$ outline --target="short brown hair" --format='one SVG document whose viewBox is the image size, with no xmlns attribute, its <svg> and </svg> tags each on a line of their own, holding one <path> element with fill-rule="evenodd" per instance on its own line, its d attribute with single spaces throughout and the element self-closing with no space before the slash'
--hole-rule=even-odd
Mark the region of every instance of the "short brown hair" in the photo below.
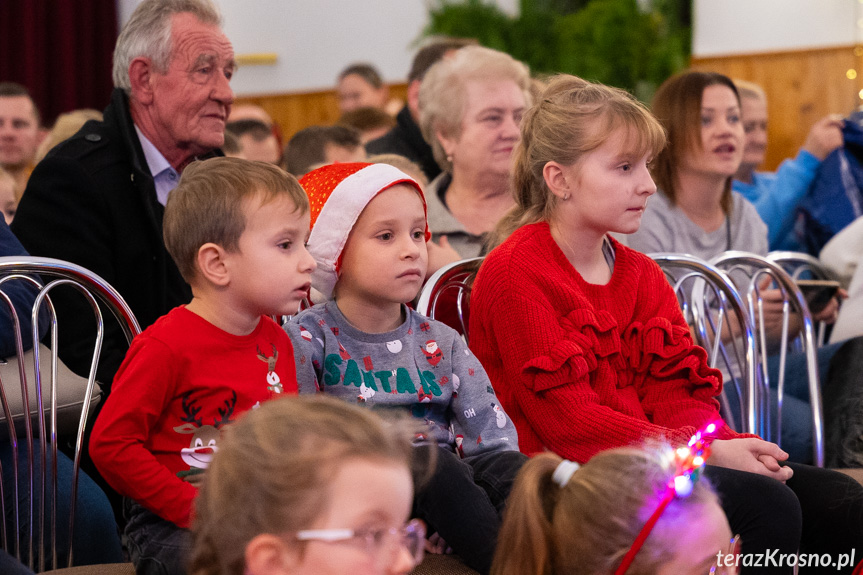
<svg viewBox="0 0 863 575">
<path fill-rule="evenodd" d="M 383 85 L 383 81 L 381 76 L 377 69 L 372 65 L 368 63 L 357 63 L 351 65 L 346 68 L 339 74 L 338 78 L 339 82 L 349 75 L 357 75 L 374 88 L 381 88 Z"/>
<path fill-rule="evenodd" d="M 37 127 L 41 126 L 42 122 L 40 112 L 32 96 L 26 87 L 16 82 L 10 82 L 0 82 L 0 97 L 25 97 L 30 100 Z"/>
<path fill-rule="evenodd" d="M 471 45 L 479 45 L 475 39 L 467 38 L 439 37 L 423 47 L 416 53 L 407 79 L 409 83 L 417 80 L 422 81 L 426 73 L 430 67 L 442 59 L 449 52 Z"/>
<path fill-rule="evenodd" d="M 657 185 L 668 198 L 671 203 L 675 203 L 677 192 L 675 180 L 676 172 L 684 155 L 689 150 L 701 148 L 701 110 L 703 94 L 707 86 L 722 85 L 731 89 L 740 104 L 739 92 L 730 78 L 718 73 L 697 71 L 686 71 L 665 81 L 656 92 L 652 104 L 652 112 L 665 128 L 668 135 L 668 145 L 655 159 L 652 174 Z M 721 200 L 723 211 L 727 214 L 731 211 L 731 177 L 729 177 Z"/>
<path fill-rule="evenodd" d="M 360 460 L 388 463 L 410 469 L 415 454 L 411 444 L 417 427 L 412 419 L 399 420 L 386 424 L 377 413 L 323 395 L 280 398 L 266 402 L 258 409 L 248 411 L 238 422 L 227 427 L 195 503 L 196 515 L 192 527 L 194 543 L 189 573 L 193 575 L 243 575 L 245 566 L 244 555 L 246 546 L 256 536 L 265 533 L 279 534 L 308 528 L 327 507 L 328 483 L 345 461 Z"/>
<path fill-rule="evenodd" d="M 342 114 L 338 121 L 338 125 L 342 125 L 350 127 L 363 132 L 384 128 L 390 129 L 396 125 L 395 119 L 380 108 L 370 107 L 360 107 Z"/>
<path fill-rule="evenodd" d="M 190 283 L 197 275 L 197 252 L 205 243 L 214 243 L 229 251 L 237 250 L 240 237 L 245 228 L 246 220 L 243 204 L 249 198 L 260 195 L 262 205 L 280 197 L 287 196 L 301 213 L 310 210 L 307 196 L 296 179 L 279 168 L 268 163 L 232 158 L 215 158 L 194 163 L 185 168 L 178 186 L 170 195 L 166 205 L 163 223 L 163 236 L 166 247 L 176 263 L 184 279 Z"/>
<path fill-rule="evenodd" d="M 393 153 L 388 153 L 384 154 L 378 154 L 371 156 L 366 159 L 367 163 L 384 164 L 388 164 L 398 169 L 406 174 L 416 181 L 424 190 L 428 183 L 428 179 L 420 166 L 404 156 Z"/>
<path fill-rule="evenodd" d="M 353 127 L 341 125 L 333 126 L 311 126 L 299 131 L 289 140 L 283 155 L 285 170 L 297 177 L 301 177 L 310 171 L 311 167 L 326 162 L 326 144 L 332 144 L 336 146 L 353 150 L 362 145 L 360 132 Z"/>
</svg>

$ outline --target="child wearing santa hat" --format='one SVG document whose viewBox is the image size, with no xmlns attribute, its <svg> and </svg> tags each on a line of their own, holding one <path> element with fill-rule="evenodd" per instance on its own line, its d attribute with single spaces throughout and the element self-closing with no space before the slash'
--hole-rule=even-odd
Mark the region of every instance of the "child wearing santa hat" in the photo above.
<svg viewBox="0 0 863 575">
<path fill-rule="evenodd" d="M 418 183 L 391 165 L 348 163 L 325 166 L 307 174 L 300 182 L 310 199 L 312 228 L 308 248 L 317 263 L 311 285 L 328 300 L 298 314 L 288 331 L 303 334 L 297 340 L 304 353 L 299 363 L 311 361 L 320 391 L 366 407 L 401 409 L 423 421 L 428 445 L 417 449 L 437 449 L 436 467 L 429 480 L 417 488 L 413 509 L 471 567 L 483 573 L 489 572 L 502 512 L 515 476 L 526 458 L 519 453 L 515 428 L 500 406 L 483 368 L 454 329 L 416 313 L 405 304 L 417 296 L 426 274 L 428 233 L 424 195 Z M 456 451 L 456 437 L 462 439 Z"/>
</svg>

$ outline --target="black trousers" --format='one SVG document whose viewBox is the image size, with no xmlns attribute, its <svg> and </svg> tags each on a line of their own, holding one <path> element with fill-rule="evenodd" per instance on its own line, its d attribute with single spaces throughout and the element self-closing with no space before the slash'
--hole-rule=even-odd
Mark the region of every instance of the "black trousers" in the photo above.
<svg viewBox="0 0 863 575">
<path fill-rule="evenodd" d="M 786 485 L 765 476 L 708 465 L 705 473 L 717 492 L 733 532 L 741 535 L 743 554 L 768 554 L 772 551 L 774 557 L 786 554 L 831 554 L 836 562 L 840 555 L 854 553 L 855 562 L 863 561 L 863 486 L 848 476 L 838 472 L 790 462 L 789 466 L 795 473 Z M 763 564 L 759 567 L 742 568 L 743 573 L 792 573 L 792 567 Z M 854 565 L 840 570 L 833 566 L 814 568 L 801 568 L 799 573 L 852 573 Z"/>
<path fill-rule="evenodd" d="M 428 458 L 428 450 L 437 450 L 434 470 L 417 480 L 414 503 L 414 515 L 426 521 L 430 532 L 437 532 L 468 566 L 482 574 L 489 572 L 494 553 L 503 510 L 517 474 L 528 457 L 516 451 L 491 452 L 472 456 L 462 459 L 450 450 L 435 446 L 416 447 L 418 459 Z"/>
</svg>

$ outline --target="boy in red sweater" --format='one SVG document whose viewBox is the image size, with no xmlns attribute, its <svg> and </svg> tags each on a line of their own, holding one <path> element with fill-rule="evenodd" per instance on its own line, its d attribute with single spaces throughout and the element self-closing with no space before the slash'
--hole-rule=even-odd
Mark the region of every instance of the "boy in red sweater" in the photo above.
<svg viewBox="0 0 863 575">
<path fill-rule="evenodd" d="M 266 315 L 295 314 L 310 285 L 310 275 L 317 265 L 304 246 L 310 229 L 309 203 L 296 179 L 272 165 L 230 158 L 217 158 L 189 165 L 167 203 L 163 223 L 165 245 L 194 293 L 192 301 L 169 312 L 135 339 L 115 378 L 112 391 L 96 422 L 90 446 L 93 461 L 109 484 L 127 499 L 125 539 L 137 572 L 183 573 L 190 540 L 188 529 L 198 481 L 215 452 L 222 427 L 236 419 L 239 414 L 273 398 L 298 392 L 292 345 L 285 332 Z"/>
</svg>

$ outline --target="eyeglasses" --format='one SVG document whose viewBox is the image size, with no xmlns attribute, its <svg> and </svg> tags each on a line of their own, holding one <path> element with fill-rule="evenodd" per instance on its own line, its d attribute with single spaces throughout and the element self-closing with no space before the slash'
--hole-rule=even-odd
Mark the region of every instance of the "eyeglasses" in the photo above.
<svg viewBox="0 0 863 575">
<path fill-rule="evenodd" d="M 418 565 L 423 559 L 426 530 L 423 521 L 415 519 L 401 527 L 358 529 L 326 529 L 304 530 L 296 532 L 295 539 L 299 541 L 318 541 L 332 543 L 339 543 L 357 540 L 363 544 L 366 552 L 374 557 L 382 564 L 392 563 L 401 549 L 405 548 L 411 556 L 414 565 Z"/>
<path fill-rule="evenodd" d="M 728 547 L 719 554 L 716 564 L 712 566 L 709 572 L 710 575 L 736 575 L 740 572 L 739 562 L 739 558 L 741 551 L 741 538 L 739 534 L 731 539 Z"/>
</svg>

